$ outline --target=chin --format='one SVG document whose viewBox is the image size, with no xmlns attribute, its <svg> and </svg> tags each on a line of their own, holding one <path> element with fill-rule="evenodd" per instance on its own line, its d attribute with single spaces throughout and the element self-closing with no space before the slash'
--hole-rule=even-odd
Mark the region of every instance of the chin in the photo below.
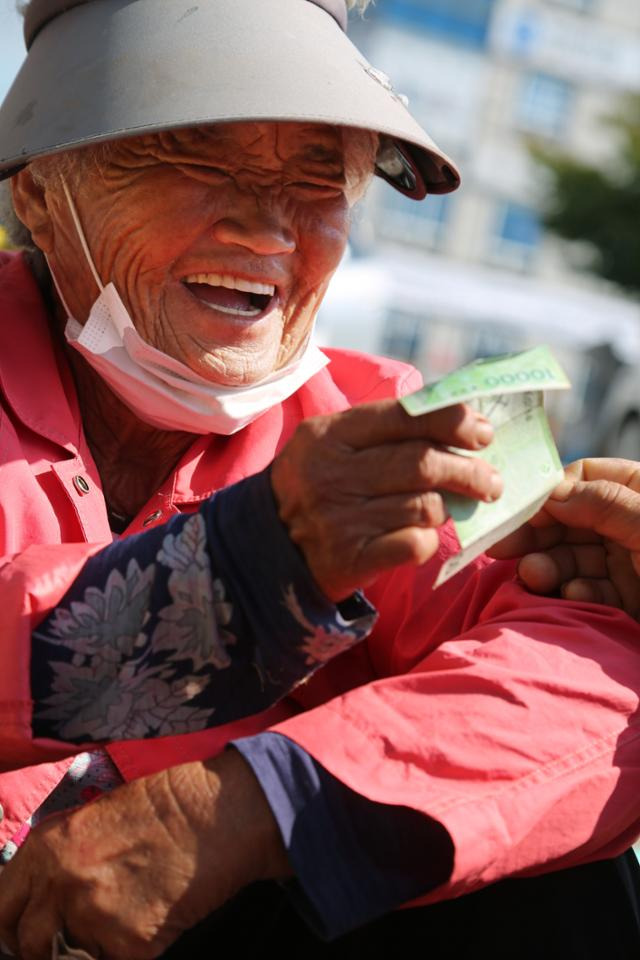
<svg viewBox="0 0 640 960">
<path fill-rule="evenodd" d="M 236 387 L 246 387 L 254 385 L 270 376 L 276 370 L 276 361 L 266 359 L 261 362 L 247 363 L 237 362 L 226 362 L 217 355 L 213 353 L 201 356 L 196 365 L 191 367 L 199 374 L 214 385 L 231 388 Z"/>
</svg>

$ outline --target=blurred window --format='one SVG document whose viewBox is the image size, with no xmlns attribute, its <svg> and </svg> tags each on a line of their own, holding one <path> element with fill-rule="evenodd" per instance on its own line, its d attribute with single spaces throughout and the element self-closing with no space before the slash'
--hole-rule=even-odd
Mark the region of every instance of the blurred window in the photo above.
<svg viewBox="0 0 640 960">
<path fill-rule="evenodd" d="M 382 17 L 420 27 L 430 33 L 436 34 L 463 45 L 479 48 L 486 46 L 489 25 L 495 0 L 438 0 L 386 0 L 380 7 L 379 13 Z"/>
<path fill-rule="evenodd" d="M 530 131 L 554 137 L 558 136 L 567 128 L 573 97 L 573 88 L 568 82 L 551 75 L 537 72 L 524 76 L 517 107 L 517 119 L 521 126 Z"/>
<path fill-rule="evenodd" d="M 402 243 L 407 243 L 432 249 L 440 247 L 444 239 L 454 199 L 448 196 L 440 195 L 428 196 L 425 200 L 417 202 L 406 197 L 396 191 L 384 190 L 381 204 L 377 211 L 376 224 L 377 231 L 380 236 Z"/>
<path fill-rule="evenodd" d="M 475 325 L 473 329 L 474 336 L 470 336 L 469 345 L 469 356 L 467 361 L 483 357 L 498 356 L 519 350 L 524 349 L 522 331 L 501 326 L 491 321 Z"/>
<path fill-rule="evenodd" d="M 563 7 L 581 12 L 593 12 L 597 2 L 597 0 L 548 0 L 554 5 Z"/>
<path fill-rule="evenodd" d="M 409 362 L 413 362 L 418 358 L 424 347 L 423 338 L 426 329 L 425 318 L 416 315 L 397 311 L 390 311 L 386 318 L 381 345 L 381 351 L 383 355 Z"/>
<path fill-rule="evenodd" d="M 533 264 L 535 254 L 542 240 L 542 227 L 538 216 L 535 211 L 528 207 L 517 203 L 508 201 L 501 204 L 498 210 L 495 233 L 492 239 L 491 259 L 497 260 L 514 269 L 521 270 L 530 269 Z"/>
</svg>

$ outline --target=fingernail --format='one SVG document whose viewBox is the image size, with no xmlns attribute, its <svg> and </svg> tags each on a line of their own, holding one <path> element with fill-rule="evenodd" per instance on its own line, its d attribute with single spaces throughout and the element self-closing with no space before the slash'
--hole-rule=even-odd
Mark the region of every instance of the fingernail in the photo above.
<svg viewBox="0 0 640 960">
<path fill-rule="evenodd" d="M 486 502 L 493 502 L 500 498 L 503 491 L 503 483 L 500 474 L 496 472 L 492 476 L 490 482 L 490 487 L 488 495 L 486 497 Z"/>
<path fill-rule="evenodd" d="M 489 421 L 485 420 L 478 420 L 476 427 L 476 436 L 479 443 L 485 445 L 489 444 L 492 440 L 494 436 L 493 428 Z"/>
<path fill-rule="evenodd" d="M 550 494 L 550 499 L 561 501 L 566 501 L 569 497 L 574 489 L 576 481 L 565 477 L 559 483 Z"/>
</svg>

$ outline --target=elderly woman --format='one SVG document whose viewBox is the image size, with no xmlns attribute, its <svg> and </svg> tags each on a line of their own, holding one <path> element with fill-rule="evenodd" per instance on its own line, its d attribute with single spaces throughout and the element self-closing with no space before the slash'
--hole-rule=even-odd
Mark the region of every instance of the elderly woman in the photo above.
<svg viewBox="0 0 640 960">
<path fill-rule="evenodd" d="M 535 597 L 514 579 L 513 563 L 482 560 L 433 594 L 434 572 L 453 545 L 438 489 L 490 500 L 500 495 L 501 480 L 484 461 L 452 453 L 449 446 L 479 450 L 491 440 L 491 426 L 465 407 L 411 420 L 394 399 L 420 381 L 401 363 L 315 348 L 311 335 L 316 310 L 345 249 L 351 209 L 375 172 L 415 200 L 456 187 L 457 171 L 409 115 L 388 81 L 349 45 L 344 0 L 32 0 L 26 10 L 27 61 L 0 112 L 0 169 L 10 181 L 14 208 L 39 255 L 5 257 L 0 270 L 2 625 L 1 833 L 6 868 L 0 883 L 0 938 L 25 960 L 45 958 L 62 939 L 104 957 L 153 958 L 210 914 L 199 948 L 183 939 L 175 956 L 195 956 L 222 941 L 247 951 L 272 944 L 293 955 L 360 927 L 355 950 L 427 937 L 434 955 L 475 956 L 500 922 L 517 928 L 532 895 L 551 908 L 577 888 L 587 910 L 582 957 L 615 934 L 630 957 L 639 942 L 629 862 L 614 859 L 547 878 L 509 881 L 457 903 L 388 913 L 406 901 L 444 900 L 503 879 L 607 858 L 624 851 L 639 830 L 633 719 L 640 683 L 637 625 L 619 610 Z M 29 828 L 53 813 L 80 806 L 72 815 L 46 821 L 19 848 Z M 555 943 L 576 944 L 576 930 L 556 924 Z M 595 907 L 607 882 L 614 906 L 606 916 Z M 278 909 L 285 925 L 273 932 L 267 916 Z M 296 924 L 293 902 L 311 925 Z"/>
</svg>

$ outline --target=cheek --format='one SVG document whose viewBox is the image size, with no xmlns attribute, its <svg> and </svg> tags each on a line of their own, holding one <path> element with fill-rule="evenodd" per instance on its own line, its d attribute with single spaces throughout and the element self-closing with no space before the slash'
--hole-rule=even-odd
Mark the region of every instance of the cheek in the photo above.
<svg viewBox="0 0 640 960">
<path fill-rule="evenodd" d="M 333 205 L 331 210 L 311 211 L 307 212 L 300 234 L 300 247 L 306 276 L 314 286 L 326 279 L 338 267 L 346 247 L 350 222 L 349 209 L 345 199 L 344 203 Z"/>
<path fill-rule="evenodd" d="M 166 177 L 166 184 L 161 177 L 152 184 L 144 183 L 132 186 L 110 198 L 109 203 L 96 206 L 96 249 L 102 269 L 108 277 L 119 278 L 128 287 L 138 279 L 157 273 L 159 278 L 163 278 L 174 259 L 189 244 L 202 228 L 197 212 L 204 201 L 205 190 L 200 184 L 188 184 L 189 189 L 177 188 L 173 178 Z"/>
</svg>

